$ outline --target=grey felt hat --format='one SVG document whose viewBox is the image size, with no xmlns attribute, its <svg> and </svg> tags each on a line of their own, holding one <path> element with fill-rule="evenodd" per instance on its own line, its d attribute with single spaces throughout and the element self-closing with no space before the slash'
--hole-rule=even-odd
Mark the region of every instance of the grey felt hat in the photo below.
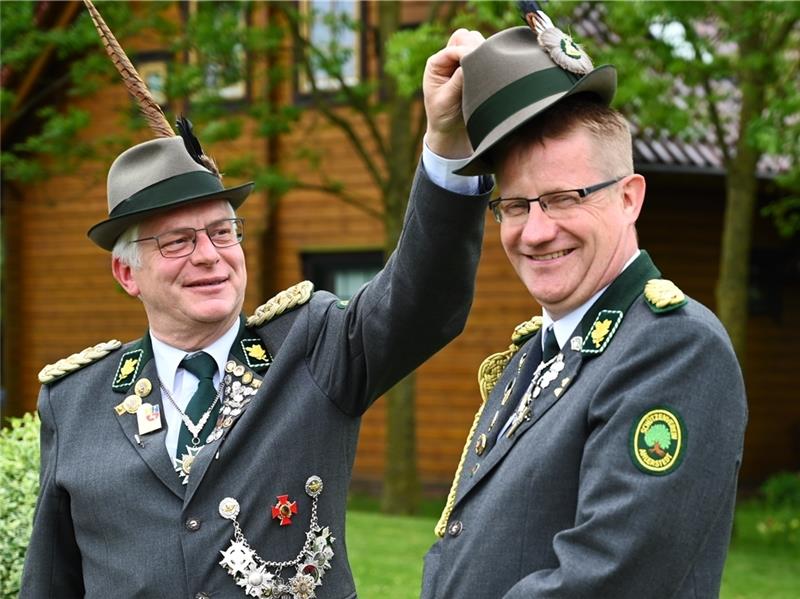
<svg viewBox="0 0 800 599">
<path fill-rule="evenodd" d="M 538 35 L 529 27 L 521 26 L 502 31 L 489 38 L 461 60 L 464 78 L 462 109 L 469 137 L 474 151 L 468 163 L 455 172 L 464 175 L 490 174 L 494 170 L 487 156 L 497 143 L 544 110 L 566 97 L 583 92 L 593 92 L 603 104 L 609 105 L 616 91 L 616 69 L 608 64 L 594 69 L 587 55 L 547 19 Z"/>
<path fill-rule="evenodd" d="M 108 173 L 107 188 L 109 218 L 93 226 L 88 232 L 90 239 L 103 249 L 112 250 L 117 238 L 130 226 L 152 215 L 191 203 L 215 199 L 228 200 L 235 210 L 242 204 L 253 188 L 253 182 L 226 189 L 218 176 L 195 160 L 189 152 L 182 137 L 175 136 L 156 139 L 139 144 L 125 151 L 113 162 Z"/>
</svg>

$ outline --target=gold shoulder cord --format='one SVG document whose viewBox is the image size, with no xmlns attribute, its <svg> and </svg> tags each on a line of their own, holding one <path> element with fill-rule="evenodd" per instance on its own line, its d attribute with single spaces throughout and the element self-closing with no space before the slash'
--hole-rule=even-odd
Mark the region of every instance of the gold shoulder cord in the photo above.
<svg viewBox="0 0 800 599">
<path fill-rule="evenodd" d="M 120 341 L 113 339 L 112 340 L 94 345 L 60 360 L 53 364 L 46 365 L 38 374 L 38 378 L 41 383 L 48 383 L 60 378 L 69 373 L 79 369 L 105 356 L 112 351 L 116 350 L 122 345 Z"/>
<path fill-rule="evenodd" d="M 458 485 L 466 458 L 488 397 L 501 375 L 506 366 L 524 342 L 542 327 L 542 319 L 539 315 L 520 324 L 515 328 L 511 338 L 511 344 L 507 350 L 490 355 L 483 361 L 478 370 L 478 382 L 481 395 L 481 404 L 475 416 L 466 440 L 442 514 L 435 528 L 435 534 L 440 538 L 444 537 L 450 515 L 453 509 L 457 495 Z"/>
<path fill-rule="evenodd" d="M 265 303 L 258 307 L 252 315 L 247 319 L 246 324 L 249 327 L 255 327 L 260 326 L 268 322 L 287 311 L 293 308 L 308 302 L 314 289 L 314 285 L 309 281 L 303 281 L 279 293 Z"/>
</svg>

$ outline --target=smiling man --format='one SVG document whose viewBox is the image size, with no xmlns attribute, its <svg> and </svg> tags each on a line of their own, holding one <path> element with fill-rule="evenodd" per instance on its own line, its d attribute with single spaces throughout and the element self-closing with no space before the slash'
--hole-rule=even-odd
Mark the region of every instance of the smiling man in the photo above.
<svg viewBox="0 0 800 599">
<path fill-rule="evenodd" d="M 746 402 L 740 369 L 726 333 L 714 315 L 662 277 L 648 254 L 638 246 L 636 223 L 645 199 L 645 179 L 633 170 L 631 137 L 626 120 L 609 106 L 616 87 L 616 71 L 610 66 L 593 68 L 588 58 L 540 12 L 529 15 L 532 28 L 520 27 L 498 33 L 462 60 L 464 116 L 475 152 L 460 174 L 497 174 L 499 197 L 490 202 L 508 260 L 543 313 L 516 327 L 509 350 L 488 357 L 478 372 L 484 401 L 473 423 L 437 533 L 441 538 L 427 554 L 421 595 L 425 599 L 462 597 L 540 599 L 665 597 L 717 597 L 729 540 L 746 417 Z"/>
<path fill-rule="evenodd" d="M 226 189 L 185 121 L 179 121 L 180 136 L 151 140 L 124 151 L 112 164 L 108 176 L 108 218 L 91 228 L 88 235 L 100 248 L 112 252 L 112 273 L 124 290 L 142 302 L 149 325 L 141 338 L 125 345 L 112 339 L 44 368 L 38 408 L 41 418 L 41 486 L 22 584 L 21 598 L 202 598 L 271 597 L 283 599 L 352 598 L 356 595 L 345 546 L 345 509 L 361 415 L 379 396 L 461 332 L 471 303 L 491 180 L 460 179 L 451 172 L 471 150 L 460 112 L 460 58 L 483 40 L 479 34 L 461 29 L 428 63 L 423 81 L 428 125 L 425 148 L 412 191 L 401 241 L 381 272 L 346 303 L 304 281 L 272 298 L 246 319 L 242 313 L 247 277 L 243 248 L 244 222 L 235 212 L 253 189 L 252 183 Z"/>
</svg>

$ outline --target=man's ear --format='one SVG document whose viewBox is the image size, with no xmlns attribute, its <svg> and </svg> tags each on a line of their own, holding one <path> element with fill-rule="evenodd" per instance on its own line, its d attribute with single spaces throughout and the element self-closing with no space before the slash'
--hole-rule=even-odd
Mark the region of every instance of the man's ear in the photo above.
<svg viewBox="0 0 800 599">
<path fill-rule="evenodd" d="M 644 177 L 639 174 L 633 174 L 627 178 L 623 184 L 623 209 L 625 213 L 629 215 L 632 223 L 635 223 L 639 216 L 644 201 L 646 185 Z"/>
<path fill-rule="evenodd" d="M 139 287 L 135 280 L 132 267 L 124 263 L 119 258 L 115 257 L 112 260 L 112 273 L 114 277 L 120 285 L 127 293 L 133 297 L 138 297 L 140 293 Z"/>
</svg>

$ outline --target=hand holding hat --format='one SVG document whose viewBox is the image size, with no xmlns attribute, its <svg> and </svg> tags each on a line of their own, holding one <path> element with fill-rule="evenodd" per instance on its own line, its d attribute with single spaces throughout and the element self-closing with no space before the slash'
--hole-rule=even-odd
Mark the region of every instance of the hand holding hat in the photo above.
<svg viewBox="0 0 800 599">
<path fill-rule="evenodd" d="M 461 59 L 485 41 L 481 33 L 461 28 L 455 31 L 448 41 L 447 46 L 428 59 L 423 77 L 423 90 L 427 120 L 426 143 L 431 150 L 442 157 L 451 158 L 463 158 L 469 156 L 472 151 L 466 131 L 462 111 L 463 74 L 460 65 Z"/>
</svg>

